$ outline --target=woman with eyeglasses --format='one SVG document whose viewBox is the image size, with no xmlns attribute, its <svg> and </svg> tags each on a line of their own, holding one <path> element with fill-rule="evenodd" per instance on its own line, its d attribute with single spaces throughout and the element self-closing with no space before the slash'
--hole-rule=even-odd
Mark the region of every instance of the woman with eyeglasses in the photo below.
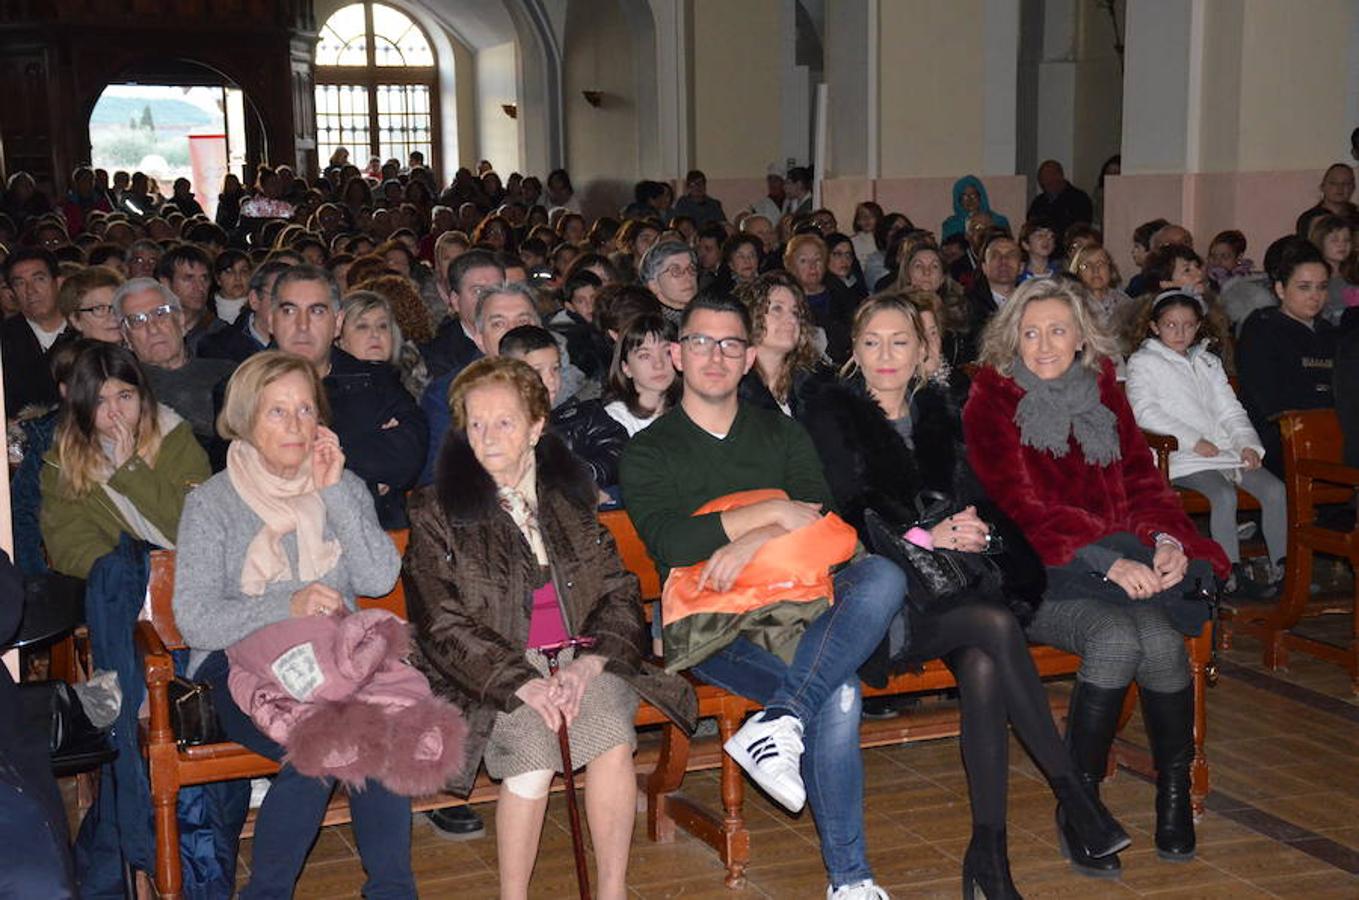
<svg viewBox="0 0 1359 900">
<path fill-rule="evenodd" d="M 115 270 L 101 266 L 90 266 L 66 278 L 62 283 L 58 296 L 58 305 L 70 326 L 83 337 L 108 343 L 121 344 L 123 339 L 120 323 L 112 302 L 114 292 L 125 281 Z"/>
<path fill-rule="evenodd" d="M 867 297 L 869 291 L 851 239 L 846 235 L 837 232 L 829 234 L 825 237 L 827 248 L 827 274 L 842 283 L 853 295 L 859 303 Z"/>
<path fill-rule="evenodd" d="M 1088 291 L 1099 325 L 1107 331 L 1119 333 L 1119 318 L 1132 302 L 1128 295 L 1116 286 L 1120 277 L 1109 253 L 1100 244 L 1089 244 L 1074 252 L 1068 270 L 1069 274 L 1074 275 Z"/>
<path fill-rule="evenodd" d="M 52 449 L 46 454 L 41 475 L 41 530 L 53 570 L 84 579 L 95 561 L 115 548 L 123 532 L 159 547 L 172 550 L 188 488 L 212 475 L 207 456 L 196 440 L 188 423 L 168 407 L 157 403 L 147 379 L 131 351 L 110 343 L 96 342 L 79 351 L 67 381 Z"/>
<path fill-rule="evenodd" d="M 1137 424 L 1144 430 L 1176 436 L 1180 447 L 1169 456 L 1171 484 L 1203 494 L 1210 502 L 1210 533 L 1226 553 L 1234 571 L 1226 588 L 1243 600 L 1261 600 L 1273 595 L 1283 573 L 1280 561 L 1286 552 L 1286 499 L 1283 481 L 1261 466 L 1265 448 L 1229 382 L 1222 361 L 1212 348 L 1224 340 L 1207 314 L 1204 301 L 1178 289 L 1160 293 L 1140 317 L 1141 345 L 1128 361 L 1126 390 Z M 1241 561 L 1237 525 L 1237 485 L 1261 501 L 1263 531 L 1272 567 L 1268 578 L 1256 581 L 1249 566 Z"/>
</svg>

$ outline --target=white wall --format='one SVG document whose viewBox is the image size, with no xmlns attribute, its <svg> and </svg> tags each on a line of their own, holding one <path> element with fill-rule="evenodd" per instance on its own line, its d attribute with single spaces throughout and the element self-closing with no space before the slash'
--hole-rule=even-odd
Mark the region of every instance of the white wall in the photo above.
<svg viewBox="0 0 1359 900">
<path fill-rule="evenodd" d="M 642 101 L 638 98 L 639 84 L 636 67 L 654 67 L 654 59 L 639 59 L 633 32 L 616 0 L 596 0 L 588 5 L 574 2 L 568 7 L 565 25 L 563 84 L 567 158 L 583 209 L 588 214 L 615 214 L 632 199 L 633 184 L 641 177 L 639 132 Z M 592 106 L 582 94 L 586 90 L 601 92 L 600 105 Z"/>
<path fill-rule="evenodd" d="M 516 120 L 509 118 L 502 108 L 502 104 L 518 103 L 516 46 L 512 41 L 500 45 L 483 49 L 475 55 L 476 84 L 477 158 L 490 160 L 497 172 L 506 173 L 519 169 L 521 164 L 518 126 Z"/>
</svg>

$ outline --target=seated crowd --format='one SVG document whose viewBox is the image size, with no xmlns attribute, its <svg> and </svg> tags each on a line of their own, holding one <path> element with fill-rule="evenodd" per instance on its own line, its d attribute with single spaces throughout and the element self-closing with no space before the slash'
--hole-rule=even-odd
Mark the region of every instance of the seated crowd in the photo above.
<svg viewBox="0 0 1359 900">
<path fill-rule="evenodd" d="M 357 619 L 355 597 L 386 594 L 403 577 L 413 642 L 384 748 L 448 770 L 441 783 L 466 796 L 481 766 L 501 785 L 496 818 L 501 896 L 527 895 L 564 726 L 573 765 L 588 772 L 585 802 L 601 897 L 624 897 L 636 794 L 634 713 L 643 699 L 692 732 L 698 707 L 682 671 L 761 705 L 724 749 L 781 806 L 812 809 L 831 899 L 881 898 L 865 848 L 861 716 L 895 714 L 891 702 L 864 703 L 859 690 L 936 657 L 956 676 L 973 831 L 963 862 L 964 890 L 1014 897 L 1005 839 L 1009 725 L 1051 785 L 1062 851 L 1080 874 L 1116 878 L 1129 836 L 1100 801 L 1099 788 L 1129 686 L 1137 683 L 1157 775 L 1154 842 L 1160 858 L 1183 861 L 1196 853 L 1189 791 L 1195 709 L 1184 636 L 1200 633 L 1219 587 L 1241 600 L 1266 601 L 1280 590 L 1286 526 L 1278 412 L 1336 405 L 1347 430 L 1359 428 L 1359 257 L 1353 169 L 1341 163 L 1324 173 L 1319 200 L 1253 264 L 1239 230 L 1214 235 L 1203 258 L 1185 227 L 1155 219 L 1134 232 L 1134 277 L 1124 280 L 1094 225 L 1091 200 L 1050 160 L 1037 171 L 1040 190 L 1017 232 L 972 175 L 953 185 L 953 214 L 934 230 L 866 201 L 843 232 L 831 210 L 813 208 L 810 170 L 768 176 L 768 197 L 730 217 L 695 170 L 682 188 L 644 180 L 619 218 L 584 219 L 565 170 L 539 178 L 462 169 L 444 190 L 418 159 L 362 173 L 339 152 L 319 179 L 261 166 L 252 188 L 228 175 L 212 222 L 184 179 L 162 200 L 144 175 L 76 169 L 65 201 L 51 204 L 22 173 L 10 178 L 0 218 L 0 338 L 11 449 L 17 565 L 83 578 L 124 536 L 177 552 L 174 614 L 191 652 L 187 675 L 213 686 L 225 736 L 283 764 L 260 808 L 246 897 L 287 896 L 302 869 L 336 782 L 348 784 L 368 896 L 412 896 L 409 774 L 341 738 L 318 772 L 289 746 L 307 720 L 239 689 L 271 629 Z M 648 632 L 640 596 L 596 510 L 624 507 L 667 585 Z M 1027 644 L 1031 639 L 1081 656 L 1065 737 L 1057 732 Z M 957 596 L 933 596 L 916 569 L 921 552 L 986 555 L 998 574 Z M 1237 488 L 1259 499 L 1266 559 L 1243 556 Z M 483 824 L 469 806 L 429 814 L 442 835 L 476 837 Z M 1171 486 L 1206 495 L 1212 514 L 1201 532 Z M 1174 436 L 1166 483 L 1142 431 Z M 308 664 L 294 659 L 277 677 L 293 696 Z M 410 529 L 403 560 L 385 532 Z"/>
</svg>

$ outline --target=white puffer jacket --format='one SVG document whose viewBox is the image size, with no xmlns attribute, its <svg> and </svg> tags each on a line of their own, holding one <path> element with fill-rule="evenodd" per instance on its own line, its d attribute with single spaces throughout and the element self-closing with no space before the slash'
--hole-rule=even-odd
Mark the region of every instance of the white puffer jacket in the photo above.
<svg viewBox="0 0 1359 900">
<path fill-rule="evenodd" d="M 1220 359 L 1199 343 L 1182 356 L 1154 337 L 1148 337 L 1128 360 L 1126 392 L 1138 425 L 1146 431 L 1172 435 L 1178 440 L 1179 450 L 1171 454 L 1169 462 L 1171 479 L 1206 470 L 1233 470 L 1242 468 L 1241 451 L 1252 447 L 1263 459 L 1264 447 L 1229 382 Z M 1206 457 L 1193 452 L 1193 447 L 1201 439 L 1206 439 L 1220 449 L 1218 456 Z"/>
</svg>

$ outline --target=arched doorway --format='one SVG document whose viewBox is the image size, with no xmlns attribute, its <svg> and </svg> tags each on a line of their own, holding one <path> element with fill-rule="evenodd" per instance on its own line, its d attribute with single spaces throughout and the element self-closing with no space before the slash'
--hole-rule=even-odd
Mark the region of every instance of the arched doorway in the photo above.
<svg viewBox="0 0 1359 900">
<path fill-rule="evenodd" d="M 90 149 L 87 158 L 92 166 L 110 171 L 141 171 L 154 179 L 163 195 L 168 196 L 175 178 L 189 178 L 199 203 L 211 218 L 224 176 L 230 171 L 248 181 L 247 174 L 262 159 L 267 158 L 267 135 L 261 114 L 249 96 L 231 79 L 211 66 L 192 60 L 160 60 L 123 71 L 109 81 L 86 108 Z"/>
</svg>

